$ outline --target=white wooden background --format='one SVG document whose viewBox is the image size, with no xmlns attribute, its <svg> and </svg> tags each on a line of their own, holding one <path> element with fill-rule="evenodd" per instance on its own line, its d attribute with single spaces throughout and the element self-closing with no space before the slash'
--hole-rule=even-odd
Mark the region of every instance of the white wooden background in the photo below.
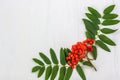
<svg viewBox="0 0 120 80">
<path fill-rule="evenodd" d="M 76 42 L 77 41 L 81 41 L 85 39 L 84 31 L 85 31 L 83 23 L 81 19 L 85 17 L 84 13 L 88 11 L 86 7 L 91 6 L 99 10 L 102 14 L 102 11 L 105 7 L 109 5 L 114 4 L 116 5 L 114 12 L 120 14 L 120 0 L 0 0 L 0 80 L 44 80 L 44 75 L 42 78 L 38 79 L 35 74 L 31 74 L 31 69 L 35 64 L 32 60 L 33 57 L 39 57 L 38 52 L 42 50 L 45 54 L 49 56 L 49 49 L 50 47 L 54 48 L 57 53 L 58 57 L 59 55 L 59 49 L 62 47 L 66 47 L 70 48 L 72 44 Z M 111 54 L 99 48 L 99 52 L 97 60 L 94 63 L 98 70 L 96 73 L 93 69 L 86 67 L 84 67 L 85 75 L 86 73 L 87 80 L 120 80 L 120 30 L 117 31 L 117 32 L 109 36 L 117 43 L 117 47 L 110 47 L 112 50 Z M 75 70 L 70 80 L 80 80 L 80 78 L 76 72 Z M 112 28 L 116 28 L 120 29 L 120 24 L 117 25 Z"/>
</svg>

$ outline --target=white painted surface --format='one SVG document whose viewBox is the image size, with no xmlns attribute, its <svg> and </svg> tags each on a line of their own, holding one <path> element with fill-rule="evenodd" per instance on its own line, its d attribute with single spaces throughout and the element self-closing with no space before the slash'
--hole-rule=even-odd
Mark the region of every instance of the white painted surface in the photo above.
<svg viewBox="0 0 120 80">
<path fill-rule="evenodd" d="M 31 68 L 35 65 L 32 61 L 33 56 L 34 57 L 39 57 L 38 54 L 39 51 L 43 51 L 46 55 L 49 55 L 49 48 L 51 47 L 55 49 L 55 50 L 58 54 L 57 55 L 59 56 L 59 49 L 62 47 L 66 47 L 70 48 L 71 45 L 77 41 L 81 41 L 85 39 L 84 32 L 84 27 L 83 23 L 81 19 L 85 17 L 84 13 L 87 12 L 87 6 L 91 6 L 97 9 L 102 13 L 102 10 L 107 6 L 111 4 L 116 4 L 116 9 L 113 11 L 119 14 L 120 14 L 120 1 L 118 0 L 0 0 L 0 80 L 43 80 L 44 76 L 39 79 L 35 76 L 37 75 L 31 73 Z M 111 36 L 110 37 L 117 43 L 117 47 L 110 47 L 112 51 L 111 53 L 108 53 L 100 49 L 99 50 L 98 58 L 94 63 L 98 70 L 97 72 L 90 68 L 90 69 L 86 67 L 84 69 L 86 74 L 87 80 L 120 80 L 120 55 L 119 51 L 120 47 L 120 30 L 119 30 Z M 80 80 L 80 78 L 76 72 L 75 70 L 70 80 Z M 115 28 L 119 28 L 120 24 L 113 27 Z"/>
</svg>

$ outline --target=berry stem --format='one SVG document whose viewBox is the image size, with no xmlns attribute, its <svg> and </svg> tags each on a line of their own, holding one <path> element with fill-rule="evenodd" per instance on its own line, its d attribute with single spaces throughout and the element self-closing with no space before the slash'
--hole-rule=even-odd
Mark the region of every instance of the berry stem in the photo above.
<svg viewBox="0 0 120 80">
<path fill-rule="evenodd" d="M 97 71 L 96 67 L 94 66 L 88 57 L 87 58 L 88 62 L 91 64 L 95 71 Z"/>
</svg>

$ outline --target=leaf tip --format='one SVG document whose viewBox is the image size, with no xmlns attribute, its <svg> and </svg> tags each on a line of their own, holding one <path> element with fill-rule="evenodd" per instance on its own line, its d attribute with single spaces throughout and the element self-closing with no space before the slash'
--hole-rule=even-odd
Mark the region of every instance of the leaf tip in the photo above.
<svg viewBox="0 0 120 80">
<path fill-rule="evenodd" d="M 32 58 L 33 62 L 35 59 L 36 58 Z"/>
<path fill-rule="evenodd" d="M 53 50 L 51 47 L 50 50 Z"/>
<path fill-rule="evenodd" d="M 110 48 L 109 50 L 106 51 L 111 52 Z"/>
<path fill-rule="evenodd" d="M 41 53 L 43 52 L 39 52 L 39 55 L 43 54 Z"/>
<path fill-rule="evenodd" d="M 88 10 L 93 8 L 89 6 L 88 5 Z"/>
</svg>

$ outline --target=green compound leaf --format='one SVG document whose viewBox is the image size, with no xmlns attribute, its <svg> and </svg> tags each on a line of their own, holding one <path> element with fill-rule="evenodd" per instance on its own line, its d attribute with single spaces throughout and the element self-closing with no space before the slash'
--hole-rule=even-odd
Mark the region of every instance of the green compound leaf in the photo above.
<svg viewBox="0 0 120 80">
<path fill-rule="evenodd" d="M 54 64 L 58 64 L 58 60 L 54 50 L 51 48 L 50 47 L 50 52 L 51 58 Z"/>
<path fill-rule="evenodd" d="M 106 51 L 111 52 L 107 45 L 102 42 L 103 41 L 97 40 L 96 42 L 98 46 L 105 50 Z"/>
<path fill-rule="evenodd" d="M 90 21 L 86 19 L 83 19 L 85 26 L 87 30 L 88 31 L 95 35 L 97 34 L 97 30 L 99 29 L 98 26 L 96 26 Z"/>
<path fill-rule="evenodd" d="M 86 13 L 86 15 L 88 19 L 83 19 L 84 25 L 85 23 L 86 31 L 86 36 L 87 38 L 91 38 L 98 41 L 95 41 L 95 45 L 93 47 L 93 51 L 91 53 L 94 59 L 96 60 L 97 56 L 97 51 L 96 44 L 103 49 L 109 52 L 110 52 L 110 50 L 108 46 L 106 45 L 108 44 L 114 46 L 116 45 L 111 39 L 104 35 L 103 34 L 99 35 L 99 31 L 105 34 L 109 34 L 113 33 L 117 31 L 117 28 L 116 30 L 108 28 L 99 28 L 99 24 L 100 25 L 102 24 L 103 26 L 114 25 L 119 23 L 120 21 L 120 20 L 114 19 L 118 17 L 118 15 L 114 13 L 111 13 L 113 10 L 115 6 L 116 5 L 112 5 L 104 9 L 104 14 L 102 17 L 101 15 L 97 10 L 91 7 L 88 7 L 88 9 L 90 13 Z M 67 61 L 66 60 L 66 56 L 68 56 L 68 53 L 72 51 L 71 50 L 67 48 L 61 48 L 60 51 L 60 65 L 59 64 L 58 66 L 59 62 L 59 61 L 54 50 L 51 48 L 50 47 L 50 52 L 51 60 L 43 53 L 39 53 L 39 54 L 42 59 L 42 61 L 36 58 L 33 58 L 33 61 L 38 64 L 39 65 L 37 65 L 32 68 L 32 72 L 37 72 L 38 70 L 38 78 L 42 76 L 45 72 L 45 79 L 43 80 L 55 80 L 55 79 L 59 73 L 58 79 L 56 80 L 69 80 L 73 72 L 73 69 L 68 65 L 69 67 L 66 66 Z M 86 77 L 82 68 L 78 63 L 76 66 L 76 70 L 81 78 L 82 80 L 86 80 Z M 87 58 L 88 61 L 84 61 L 84 59 L 82 59 L 78 62 L 80 62 L 84 65 L 92 67 L 96 70 L 96 68 L 92 65 L 93 64 L 89 61 L 92 60 Z M 104 22 L 100 22 L 101 19 Z M 60 70 L 59 71 L 59 66 L 60 66 Z M 97 40 L 98 38 L 100 40 Z"/>
<path fill-rule="evenodd" d="M 95 35 L 91 34 L 90 32 L 86 31 L 85 33 L 87 38 L 95 39 Z"/>
<path fill-rule="evenodd" d="M 38 72 L 36 71 L 40 70 L 41 67 L 40 66 L 36 66 L 32 68 L 32 72 Z"/>
<path fill-rule="evenodd" d="M 60 63 L 63 65 L 67 64 L 66 63 L 65 53 L 62 47 L 60 50 Z"/>
<path fill-rule="evenodd" d="M 106 14 L 108 14 L 112 12 L 115 6 L 116 5 L 112 5 L 108 6 L 107 8 L 105 8 L 103 13 Z"/>
<path fill-rule="evenodd" d="M 53 69 L 50 80 L 55 80 L 55 78 L 57 75 L 59 68 L 58 66 L 54 66 Z"/>
<path fill-rule="evenodd" d="M 101 16 L 99 12 L 93 8 L 92 7 L 88 7 L 88 10 L 95 16 L 99 18 L 101 18 Z"/>
<path fill-rule="evenodd" d="M 38 58 L 33 58 L 33 61 L 42 66 L 44 66 L 44 63 L 40 60 L 36 59 Z"/>
<path fill-rule="evenodd" d="M 64 66 L 60 68 L 59 79 L 57 80 L 64 80 L 65 75 L 66 71 L 66 67 Z"/>
<path fill-rule="evenodd" d="M 51 64 L 51 62 L 49 58 L 47 56 L 40 52 L 39 54 L 40 56 L 46 64 Z"/>
<path fill-rule="evenodd" d="M 114 19 L 118 17 L 118 15 L 116 14 L 105 14 L 103 17 L 103 19 Z"/>
<path fill-rule="evenodd" d="M 73 70 L 71 67 L 68 67 L 66 72 L 64 80 L 69 80 L 72 74 Z"/>
<path fill-rule="evenodd" d="M 91 62 L 86 61 L 82 63 L 84 64 L 83 65 L 89 66 L 91 67 L 93 66 L 89 63 Z"/>
<path fill-rule="evenodd" d="M 52 66 L 48 66 L 46 70 L 45 76 L 45 80 L 48 80 L 51 74 L 52 70 Z"/>
<path fill-rule="evenodd" d="M 77 64 L 76 69 L 78 73 L 82 79 L 82 80 L 86 80 L 86 77 L 80 65 L 78 65 Z"/>
<path fill-rule="evenodd" d="M 104 20 L 102 24 L 103 25 L 105 26 L 118 24 L 120 21 L 120 20 Z"/>
<path fill-rule="evenodd" d="M 42 76 L 45 70 L 45 67 L 41 67 L 38 74 L 38 78 Z"/>
<path fill-rule="evenodd" d="M 97 25 L 98 24 L 100 24 L 100 20 L 95 16 L 89 13 L 86 13 L 86 15 L 91 21 Z"/>
<path fill-rule="evenodd" d="M 93 46 L 93 48 L 92 55 L 95 60 L 96 60 L 97 56 L 97 50 L 96 46 Z"/>
<path fill-rule="evenodd" d="M 105 34 L 110 34 L 115 32 L 119 29 L 114 30 L 109 28 L 104 28 L 100 30 L 102 31 L 101 32 Z"/>
<path fill-rule="evenodd" d="M 111 39 L 106 36 L 102 34 L 100 35 L 99 36 L 100 40 L 104 42 L 109 45 L 113 46 L 117 46 L 116 45 Z"/>
</svg>

